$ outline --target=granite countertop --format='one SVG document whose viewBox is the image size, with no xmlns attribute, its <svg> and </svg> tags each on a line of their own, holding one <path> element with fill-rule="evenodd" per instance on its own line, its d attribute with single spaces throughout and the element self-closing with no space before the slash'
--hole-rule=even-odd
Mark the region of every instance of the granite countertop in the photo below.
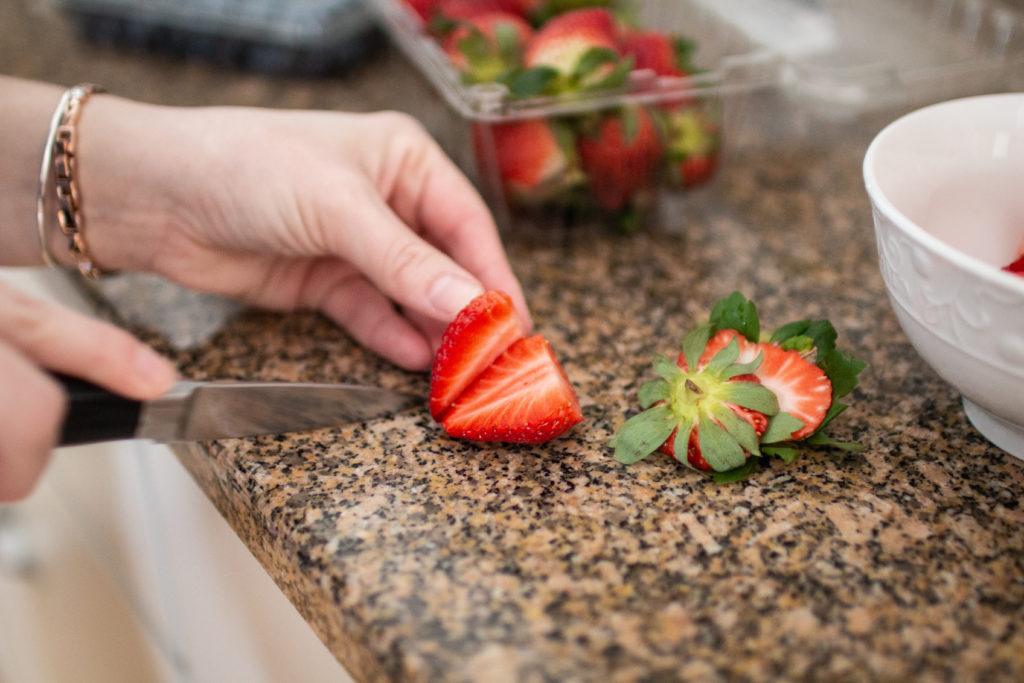
<svg viewBox="0 0 1024 683">
<path fill-rule="evenodd" d="M 580 395 L 586 421 L 559 440 L 540 446 L 483 445 L 450 440 L 430 418 L 426 406 L 387 420 L 296 435 L 220 441 L 177 448 L 176 455 L 329 648 L 357 680 L 598 681 L 744 679 L 1020 680 L 1024 675 L 1024 464 L 986 442 L 965 418 L 957 393 L 917 357 L 890 311 L 878 269 L 870 211 L 859 166 L 869 140 L 893 113 L 822 122 L 794 113 L 782 98 L 766 93 L 743 104 L 747 123 L 713 185 L 672 200 L 650 229 L 633 236 L 593 230 L 508 231 L 505 242 L 540 331 L 551 341 Z M 809 450 L 791 465 L 773 462 L 742 484 L 720 485 L 661 456 L 627 467 L 615 463 L 607 440 L 633 410 L 653 352 L 672 353 L 680 337 L 715 300 L 736 288 L 755 300 L 768 328 L 799 317 L 831 317 L 840 333 L 840 347 L 870 363 L 836 426 L 836 436 L 863 442 L 861 453 Z M 427 376 L 402 372 L 356 346 L 343 332 L 313 313 L 278 314 L 245 310 L 216 299 L 188 294 L 157 280 L 128 275 L 107 279 L 99 292 L 109 311 L 176 360 L 187 377 L 367 382 L 427 394 Z M 144 101 L 368 109 L 406 107 L 439 133 L 448 114 L 398 55 L 386 51 L 347 75 L 326 80 L 267 78 L 82 45 L 64 34 L 68 27 L 17 2 L 4 18 L 20 29 L 4 49 L 21 57 L 8 72 L 66 83 L 88 79 Z M 42 48 L 55 35 L 66 40 L 63 50 Z"/>
</svg>

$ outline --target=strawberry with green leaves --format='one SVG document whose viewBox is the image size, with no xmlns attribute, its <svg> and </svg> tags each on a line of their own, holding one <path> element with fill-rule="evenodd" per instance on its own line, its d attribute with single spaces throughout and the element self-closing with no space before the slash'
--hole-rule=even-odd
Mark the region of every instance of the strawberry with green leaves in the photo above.
<svg viewBox="0 0 1024 683">
<path fill-rule="evenodd" d="M 633 60 L 621 54 L 618 22 L 609 10 L 599 7 L 573 10 L 555 16 L 540 26 L 525 46 L 522 70 L 509 76 L 504 82 L 509 86 L 512 96 L 518 98 L 597 90 L 622 87 L 632 69 Z"/>
<path fill-rule="evenodd" d="M 483 83 L 496 81 L 504 74 L 513 69 L 520 63 L 523 47 L 532 35 L 533 29 L 526 21 L 517 15 L 499 11 L 490 11 L 460 21 L 443 41 L 443 48 L 455 67 L 461 72 L 465 81 L 469 83 Z"/>
<path fill-rule="evenodd" d="M 497 441 L 517 443 L 542 443 L 558 437 L 583 419 L 577 394 L 548 343 L 539 333 L 525 338 L 519 318 L 508 295 L 490 290 L 469 303 L 446 329 L 432 369 L 429 404 L 432 417 L 440 423 L 451 437 L 480 441 Z"/>
<path fill-rule="evenodd" d="M 593 130 L 580 135 L 578 145 L 581 167 L 586 176 L 595 201 L 602 208 L 614 211 L 627 207 L 640 192 L 653 186 L 655 173 L 662 154 L 662 143 L 655 124 L 650 115 L 643 107 L 629 106 L 606 115 L 599 120 Z"/>
<path fill-rule="evenodd" d="M 690 187 L 704 183 L 712 176 L 717 167 L 720 153 L 721 142 L 718 121 L 696 105 L 677 108 L 667 108 L 661 114 L 666 137 L 666 162 L 668 166 L 667 180 L 671 184 L 683 187 Z"/>
<path fill-rule="evenodd" d="M 857 450 L 859 444 L 838 442 L 825 434 L 825 427 L 847 407 L 837 400 L 853 390 L 865 365 L 835 348 L 836 330 L 827 320 L 801 320 L 785 325 L 763 340 L 755 305 L 736 292 L 715 304 L 708 321 L 696 326 L 682 341 L 682 352 L 675 361 L 657 354 L 653 367 L 660 378 L 646 383 L 640 389 L 641 412 L 624 423 L 612 440 L 616 459 L 627 464 L 636 462 L 658 449 L 699 470 L 713 472 L 716 479 L 727 482 L 749 476 L 762 456 L 777 456 L 788 462 L 797 456 L 797 443 Z"/>
<path fill-rule="evenodd" d="M 627 31 L 623 37 L 621 47 L 623 54 L 633 57 L 635 69 L 649 69 L 659 76 L 684 77 L 693 73 L 691 59 L 694 48 L 694 42 L 655 29 Z"/>
</svg>

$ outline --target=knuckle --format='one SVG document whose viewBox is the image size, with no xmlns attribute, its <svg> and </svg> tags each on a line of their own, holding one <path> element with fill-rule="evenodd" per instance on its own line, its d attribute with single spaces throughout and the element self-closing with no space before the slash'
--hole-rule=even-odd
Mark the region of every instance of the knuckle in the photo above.
<svg viewBox="0 0 1024 683">
<path fill-rule="evenodd" d="M 411 240 L 403 240 L 398 244 L 394 245 L 387 253 L 384 270 L 390 280 L 396 283 L 401 287 L 415 283 L 421 280 L 418 276 L 423 270 L 430 258 L 430 253 L 423 245 Z"/>
</svg>

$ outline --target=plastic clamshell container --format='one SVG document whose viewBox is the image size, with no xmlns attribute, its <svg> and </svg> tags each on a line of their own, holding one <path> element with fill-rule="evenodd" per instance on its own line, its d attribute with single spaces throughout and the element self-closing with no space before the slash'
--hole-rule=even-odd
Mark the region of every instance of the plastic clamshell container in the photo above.
<svg viewBox="0 0 1024 683">
<path fill-rule="evenodd" d="M 623 87 L 608 91 L 517 99 L 499 83 L 468 84 L 423 20 L 402 0 L 370 0 L 389 37 L 430 82 L 460 120 L 445 147 L 477 183 L 504 228 L 519 218 L 543 217 L 568 224 L 604 222 L 626 229 L 636 229 L 666 193 L 686 192 L 708 180 L 738 115 L 751 116 L 740 103 L 745 92 L 777 87 L 813 113 L 842 116 L 861 111 L 912 104 L 1024 86 L 1024 21 L 1021 14 L 992 0 L 623 0 L 636 24 L 695 41 L 692 62 L 700 71 L 688 77 L 664 77 L 645 70 L 633 70 Z M 624 203 L 601 198 L 601 182 L 580 166 L 579 143 L 603 119 L 637 107 L 657 116 L 664 149 L 650 181 L 634 187 Z M 502 141 L 517 124 L 542 121 L 571 135 L 570 165 L 578 172 L 572 182 L 532 196 L 511 185 L 501 164 L 502 147 L 516 147 L 516 139 Z M 702 121 L 703 149 L 714 161 L 693 183 L 680 173 L 686 160 L 665 136 L 680 126 L 693 128 L 692 120 Z M 689 121 L 666 123 L 665 112 L 676 119 L 689 117 Z M 619 172 L 628 176 L 634 170 L 626 167 Z"/>
</svg>

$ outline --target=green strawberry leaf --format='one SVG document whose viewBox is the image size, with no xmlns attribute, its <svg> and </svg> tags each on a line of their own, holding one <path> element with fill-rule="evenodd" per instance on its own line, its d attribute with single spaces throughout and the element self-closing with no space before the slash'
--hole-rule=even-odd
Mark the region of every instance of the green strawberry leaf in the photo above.
<svg viewBox="0 0 1024 683">
<path fill-rule="evenodd" d="M 739 355 L 739 346 L 737 340 L 733 337 L 726 346 L 721 349 L 714 355 L 705 368 L 705 372 L 716 374 L 721 372 L 729 366 L 735 363 Z"/>
<path fill-rule="evenodd" d="M 821 423 L 817 429 L 816 432 L 824 429 L 831 421 L 848 407 L 847 405 L 837 401 L 833 401 Z"/>
<path fill-rule="evenodd" d="M 851 452 L 855 452 L 863 450 L 864 446 L 858 442 L 841 442 L 825 434 L 819 430 L 807 438 L 805 442 L 818 446 L 824 446 L 836 448 Z"/>
<path fill-rule="evenodd" d="M 771 336 L 769 340 L 772 343 L 776 343 L 783 346 L 791 339 L 795 337 L 803 337 L 810 324 L 810 319 L 805 319 L 792 322 L 782 326 L 776 330 Z"/>
<path fill-rule="evenodd" d="M 802 353 L 809 352 L 814 349 L 814 341 L 811 337 L 804 335 L 794 335 L 780 342 L 779 346 L 784 350 L 793 350 Z"/>
<path fill-rule="evenodd" d="M 654 354 L 653 367 L 656 374 L 671 383 L 679 381 L 683 374 L 683 372 L 673 360 L 661 354 Z"/>
<path fill-rule="evenodd" d="M 689 465 L 688 457 L 689 439 L 695 421 L 691 418 L 684 418 L 679 424 L 673 444 L 673 450 L 676 459 Z"/>
<path fill-rule="evenodd" d="M 474 28 L 463 38 L 458 43 L 458 49 L 467 59 L 471 65 L 484 61 L 490 58 L 492 53 L 492 47 L 486 36 L 481 32 Z"/>
<path fill-rule="evenodd" d="M 644 383 L 640 388 L 638 394 L 638 399 L 642 408 L 646 409 L 659 402 L 669 400 L 671 393 L 671 385 L 663 379 L 657 379 Z"/>
<path fill-rule="evenodd" d="M 630 56 L 618 62 L 615 68 L 604 77 L 595 83 L 587 85 L 583 90 L 590 91 L 596 91 L 619 88 L 623 86 L 633 69 L 634 61 L 634 57 Z"/>
<path fill-rule="evenodd" d="M 558 71 L 552 67 L 546 66 L 539 66 L 519 71 L 514 73 L 506 84 L 509 88 L 510 95 L 515 98 L 520 99 L 538 96 L 546 92 L 551 85 L 555 82 L 558 76 Z"/>
<path fill-rule="evenodd" d="M 757 458 L 748 458 L 744 464 L 734 469 L 723 472 L 714 472 L 711 476 L 712 480 L 718 483 L 733 483 L 745 480 L 752 474 L 759 464 Z"/>
<path fill-rule="evenodd" d="M 856 386 L 858 382 L 858 376 L 866 367 L 866 363 L 855 359 L 851 356 L 837 349 L 833 349 L 819 357 L 819 365 L 824 370 L 832 385 L 834 398 L 842 397 L 850 393 Z"/>
<path fill-rule="evenodd" d="M 790 323 L 781 327 L 772 334 L 770 341 L 778 344 L 784 348 L 805 351 L 811 348 L 816 348 L 820 358 L 834 349 L 838 335 L 830 320 L 802 320 Z M 801 337 L 810 338 L 810 346 L 806 339 L 797 339 Z"/>
<path fill-rule="evenodd" d="M 749 362 L 743 364 L 735 363 L 724 370 L 721 377 L 728 379 L 742 375 L 754 373 L 760 365 L 763 360 L 763 351 L 759 351 L 757 356 Z"/>
<path fill-rule="evenodd" d="M 618 462 L 625 464 L 632 464 L 642 459 L 659 448 L 669 437 L 678 424 L 667 405 L 658 405 L 636 415 L 625 422 L 609 443 L 615 448 L 615 457 Z"/>
<path fill-rule="evenodd" d="M 794 432 L 805 426 L 804 422 L 790 414 L 785 412 L 779 412 L 770 419 L 766 432 L 762 435 L 761 440 L 762 444 L 767 444 L 788 441 Z"/>
<path fill-rule="evenodd" d="M 760 332 L 760 327 L 755 304 L 747 300 L 738 290 L 717 302 L 712 309 L 710 320 L 713 330 L 731 329 L 735 330 L 752 342 L 759 342 Z"/>
<path fill-rule="evenodd" d="M 778 457 L 782 459 L 787 464 L 792 462 L 799 454 L 799 450 L 796 448 L 788 446 L 768 445 L 763 445 L 761 448 L 762 453 L 766 455 Z"/>
<path fill-rule="evenodd" d="M 711 414 L 740 445 L 744 450 L 753 455 L 760 455 L 757 433 L 751 424 L 727 407 L 721 404 L 715 404 L 711 410 Z"/>
<path fill-rule="evenodd" d="M 779 411 L 778 399 L 772 391 L 758 382 L 736 381 L 726 383 L 723 388 L 722 399 L 748 409 L 757 411 L 769 416 L 776 415 Z"/>
<path fill-rule="evenodd" d="M 573 82 L 579 82 L 605 64 L 613 63 L 619 60 L 619 55 L 615 50 L 605 47 L 594 47 L 587 50 L 581 55 L 569 77 Z"/>
<path fill-rule="evenodd" d="M 706 461 L 714 470 L 723 472 L 745 464 L 746 455 L 737 440 L 711 418 L 700 420 L 698 438 L 701 453 Z"/>
<path fill-rule="evenodd" d="M 697 42 L 691 39 L 682 37 L 675 37 L 673 41 L 677 66 L 690 75 L 696 71 L 693 61 L 693 56 L 697 48 Z"/>
<path fill-rule="evenodd" d="M 512 63 L 518 61 L 521 48 L 519 33 L 515 27 L 509 23 L 503 22 L 497 22 L 494 28 L 495 41 L 497 45 L 500 58 L 507 63 Z"/>
<path fill-rule="evenodd" d="M 688 369 L 692 372 L 697 370 L 699 359 L 707 345 L 711 335 L 711 327 L 710 323 L 702 323 L 698 325 L 685 336 L 682 342 L 682 348 Z"/>
</svg>

